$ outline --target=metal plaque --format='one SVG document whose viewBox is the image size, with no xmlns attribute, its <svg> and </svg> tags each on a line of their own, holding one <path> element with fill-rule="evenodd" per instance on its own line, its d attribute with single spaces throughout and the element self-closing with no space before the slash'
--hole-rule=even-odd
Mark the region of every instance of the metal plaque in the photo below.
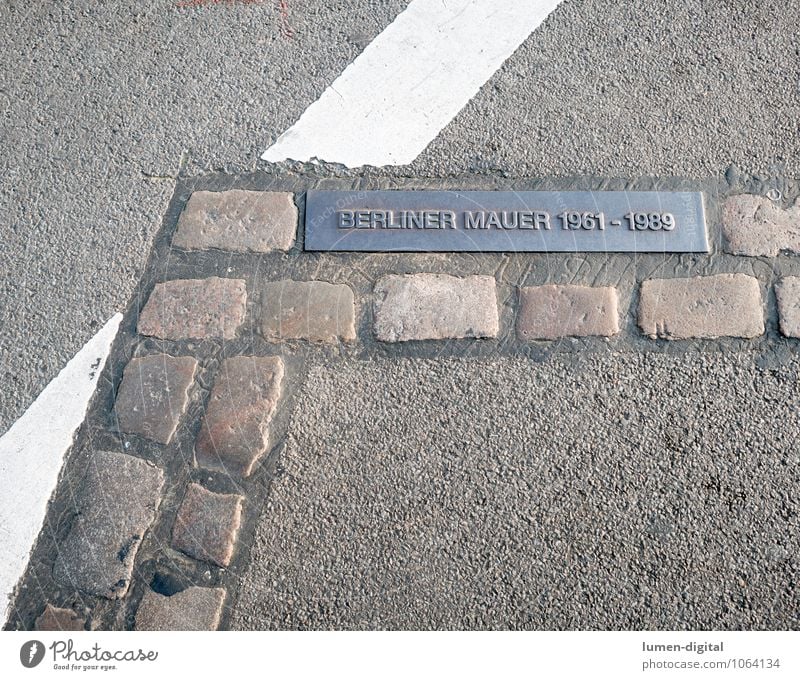
<svg viewBox="0 0 800 680">
<path fill-rule="evenodd" d="M 307 193 L 305 217 L 305 249 L 313 251 L 447 252 L 464 251 L 519 252 L 635 252 L 640 253 L 709 252 L 702 192 L 626 191 L 311 191 Z"/>
</svg>

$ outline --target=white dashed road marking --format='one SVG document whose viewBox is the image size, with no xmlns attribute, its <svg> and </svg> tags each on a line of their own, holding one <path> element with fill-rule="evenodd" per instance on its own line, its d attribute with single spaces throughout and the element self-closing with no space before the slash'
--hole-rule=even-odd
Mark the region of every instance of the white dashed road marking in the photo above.
<svg viewBox="0 0 800 680">
<path fill-rule="evenodd" d="M 76 355 L 48 385 L 18 421 L 0 439 L 0 565 L 0 595 L 2 599 L 3 621 L 7 620 L 11 596 L 27 565 L 31 549 L 42 527 L 49 500 L 56 486 L 65 455 L 73 442 L 74 433 L 83 422 L 88 405 L 122 319 L 122 314 L 116 314 L 105 325 Z"/>
<path fill-rule="evenodd" d="M 562 0 L 414 0 L 345 70 L 341 75 L 262 156 L 264 160 L 276 162 L 286 160 L 309 161 L 315 158 L 352 167 L 407 164 L 415 159 L 514 51 L 541 23 Z"/>
</svg>

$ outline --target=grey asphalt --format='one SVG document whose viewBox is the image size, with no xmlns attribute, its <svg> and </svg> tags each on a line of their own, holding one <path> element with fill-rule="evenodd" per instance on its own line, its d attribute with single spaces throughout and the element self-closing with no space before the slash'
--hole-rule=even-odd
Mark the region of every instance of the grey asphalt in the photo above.
<svg viewBox="0 0 800 680">
<path fill-rule="evenodd" d="M 520 358 L 344 361 L 313 368 L 298 395 L 279 472 L 256 530 L 230 622 L 233 629 L 475 629 L 798 629 L 800 598 L 796 585 L 800 539 L 800 425 L 796 419 L 799 359 L 767 361 L 750 352 L 600 352 L 555 355 L 540 363 Z"/>
<path fill-rule="evenodd" d="M 193 175 L 213 170 L 244 171 L 259 167 L 258 155 L 305 110 L 379 31 L 408 3 L 404 0 L 287 2 L 288 16 L 282 18 L 279 3 L 225 4 L 183 10 L 166 0 L 142 0 L 125 4 L 76 0 L 60 3 L 7 2 L 0 5 L 0 35 L 4 46 L 0 71 L 0 213 L 3 232 L 0 241 L 0 433 L 7 429 L 56 373 L 112 314 L 125 306 L 141 270 L 178 172 Z M 470 170 L 510 175 L 680 175 L 700 179 L 719 176 L 734 165 L 744 176 L 752 172 L 780 188 L 799 174 L 800 128 L 800 5 L 772 0 L 713 0 L 565 0 L 494 76 L 412 166 L 387 170 L 396 174 L 446 177 Z"/>
</svg>

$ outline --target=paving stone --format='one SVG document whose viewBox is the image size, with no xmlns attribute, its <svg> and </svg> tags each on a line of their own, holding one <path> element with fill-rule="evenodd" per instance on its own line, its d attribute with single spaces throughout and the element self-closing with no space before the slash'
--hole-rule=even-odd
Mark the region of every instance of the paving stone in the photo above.
<svg viewBox="0 0 800 680">
<path fill-rule="evenodd" d="M 195 457 L 197 466 L 214 469 L 219 469 L 233 475 L 248 476 L 268 447 L 269 439 L 269 426 L 281 395 L 284 367 L 280 357 L 244 357 L 232 357 L 224 361 L 215 380 L 195 447 Z"/>
<path fill-rule="evenodd" d="M 375 333 L 378 340 L 389 342 L 416 340 L 456 338 L 481 338 L 496 337 L 499 331 L 499 319 L 494 278 L 489 276 L 473 276 L 462 278 L 441 274 L 424 273 L 409 275 L 389 275 L 379 280 L 375 287 Z"/>
<path fill-rule="evenodd" d="M 521 340 L 548 340 L 568 336 L 610 336 L 619 332 L 618 299 L 616 289 L 612 287 L 593 287 L 573 285 L 546 285 L 524 288 L 520 291 L 520 306 L 516 332 Z"/>
<path fill-rule="evenodd" d="M 199 560 L 213 563 L 225 568 L 230 564 L 241 520 L 243 497 L 235 494 L 220 494 L 209 491 L 197 484 L 191 483 L 178 511 L 172 535 L 172 543 L 173 547 Z"/>
<path fill-rule="evenodd" d="M 778 305 L 780 328 L 783 335 L 790 337 L 800 337 L 800 277 L 787 276 L 781 279 L 775 286 L 776 296 Z"/>
<path fill-rule="evenodd" d="M 643 332 L 653 338 L 679 339 L 692 338 L 715 338 L 725 336 L 752 338 L 765 333 L 761 294 L 758 281 L 754 277 L 742 274 L 721 274 L 703 277 L 647 280 L 642 283 L 639 307 L 639 324 Z"/>
<path fill-rule="evenodd" d="M 139 435 L 163 444 L 168 444 L 172 438 L 189 401 L 189 390 L 197 369 L 197 361 L 191 357 L 175 357 L 165 354 L 156 354 L 130 360 L 125 369 L 115 405 L 120 431 Z"/>
<path fill-rule="evenodd" d="M 222 192 L 198 191 L 193 193 L 179 219 L 173 245 L 179 248 L 190 250 L 211 248 L 231 251 L 267 253 L 273 251 L 288 251 L 293 245 L 297 229 L 298 213 L 291 193 L 231 190 Z"/>
<path fill-rule="evenodd" d="M 206 588 L 193 586 L 170 596 L 165 596 L 148 589 L 144 595 L 137 611 L 134 629 L 142 631 L 192 631 L 215 630 L 219 627 L 225 596 L 225 590 L 221 588 Z"/>
<path fill-rule="evenodd" d="M 206 279 L 168 281 L 156 285 L 139 317 L 138 328 L 140 334 L 171 340 L 215 338 L 232 339 L 245 317 L 246 307 L 246 288 L 244 280 L 211 277 Z"/>
<path fill-rule="evenodd" d="M 733 254 L 751 256 L 777 256 L 781 250 L 800 254 L 800 199 L 792 208 L 785 210 L 768 198 L 754 195 L 742 195 L 732 197 L 726 200 L 722 211 L 723 233 L 725 237 L 725 251 Z"/>
<path fill-rule="evenodd" d="M 136 555 L 145 533 L 152 523 L 159 503 L 164 478 L 161 470 L 136 457 L 114 452 L 96 452 L 90 460 L 82 492 L 78 499 L 78 514 L 65 541 L 61 543 L 53 571 L 54 577 L 60 584 L 110 599 L 125 597 L 129 587 Z"/>
<path fill-rule="evenodd" d="M 44 610 L 36 620 L 34 626 L 35 630 L 40 631 L 78 631 L 85 630 L 85 621 L 72 609 L 54 607 L 49 603 L 47 603 Z"/>
<path fill-rule="evenodd" d="M 266 284 L 262 298 L 261 332 L 268 341 L 276 342 L 287 339 L 302 339 L 319 342 L 333 343 L 339 341 L 350 342 L 356 339 L 355 324 L 355 305 L 353 291 L 346 285 L 337 285 L 321 281 L 296 281 L 286 280 Z"/>
</svg>

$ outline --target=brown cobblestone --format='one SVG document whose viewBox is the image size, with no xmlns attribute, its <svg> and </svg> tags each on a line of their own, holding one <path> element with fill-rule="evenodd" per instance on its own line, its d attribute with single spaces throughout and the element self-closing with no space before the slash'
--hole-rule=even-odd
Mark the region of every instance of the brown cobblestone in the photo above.
<svg viewBox="0 0 800 680">
<path fill-rule="evenodd" d="M 302 339 L 319 342 L 333 343 L 339 340 L 346 342 L 355 341 L 355 307 L 353 291 L 346 285 L 336 285 L 321 281 L 286 281 L 267 283 L 263 292 L 261 330 L 266 340 L 273 342 L 289 339 Z"/>
<path fill-rule="evenodd" d="M 96 452 L 89 462 L 89 468 L 78 503 L 78 514 L 67 538 L 60 546 L 53 573 L 56 580 L 63 585 L 111 599 L 124 597 L 129 588 L 136 555 L 145 533 L 152 523 L 159 503 L 164 478 L 161 470 L 136 457 L 114 452 Z"/>
<path fill-rule="evenodd" d="M 228 567 L 232 558 L 241 520 L 243 497 L 235 494 L 220 494 L 209 491 L 197 484 L 191 483 L 178 511 L 172 535 L 172 543 L 173 547 L 199 560 L 213 563 L 222 567 Z"/>
<path fill-rule="evenodd" d="M 246 309 L 246 289 L 244 280 L 212 277 L 207 279 L 185 280 L 174 280 L 156 285 L 138 320 L 138 329 L 140 334 L 171 340 L 215 338 L 234 339 L 237 329 L 244 320 Z"/>
<path fill-rule="evenodd" d="M 197 361 L 191 357 L 174 357 L 163 353 L 132 359 L 126 367 L 117 396 L 115 407 L 120 429 L 124 433 L 136 434 L 167 445 L 172 438 L 189 401 L 189 390 L 197 370 Z"/>
<path fill-rule="evenodd" d="M 567 336 L 611 336 L 619 332 L 618 301 L 616 289 L 612 287 L 593 287 L 573 285 L 546 285 L 534 287 L 523 288 L 520 293 L 520 307 L 517 325 L 517 333 L 521 340 L 549 340 Z"/>
<path fill-rule="evenodd" d="M 733 254 L 749 256 L 777 256 L 781 250 L 800 254 L 800 200 L 792 208 L 785 210 L 768 198 L 754 195 L 733 196 L 726 200 L 722 210 L 723 232 L 725 239 L 725 251 Z"/>
<path fill-rule="evenodd" d="M 54 607 L 49 603 L 47 603 L 44 610 L 36 620 L 33 628 L 38 631 L 78 631 L 85 630 L 85 620 L 81 618 L 74 610 L 70 609 Z"/>
<path fill-rule="evenodd" d="M 298 213 L 291 193 L 231 190 L 222 192 L 198 191 L 193 193 L 179 219 L 173 245 L 179 248 L 190 250 L 212 248 L 231 251 L 267 253 L 273 251 L 288 251 L 293 245 L 297 229 Z"/>
<path fill-rule="evenodd" d="M 647 280 L 642 283 L 639 307 L 639 324 L 645 335 L 669 339 L 704 338 L 715 338 L 725 336 L 752 338 L 765 333 L 761 293 L 757 279 L 743 274 L 721 274 L 703 277 Z"/>
<path fill-rule="evenodd" d="M 145 593 L 137 611 L 135 621 L 135 630 L 146 631 L 191 631 L 216 630 L 220 623 L 226 591 L 221 588 L 206 588 L 193 586 L 170 596 L 165 596 L 148 589 Z"/>
<path fill-rule="evenodd" d="M 489 276 L 472 276 L 463 278 L 442 274 L 423 273 L 408 275 L 389 275 L 379 280 L 375 287 L 375 333 L 378 340 L 388 342 L 431 339 L 496 337 L 499 331 L 499 319 L 494 278 Z"/>
<path fill-rule="evenodd" d="M 787 276 L 781 279 L 775 286 L 776 296 L 778 306 L 780 327 L 782 334 L 788 337 L 800 337 L 800 277 Z"/>
<path fill-rule="evenodd" d="M 197 466 L 214 469 L 220 469 L 234 475 L 248 476 L 267 448 L 269 441 L 269 425 L 281 395 L 284 367 L 280 357 L 234 357 L 224 361 L 214 384 L 195 448 Z"/>
</svg>

